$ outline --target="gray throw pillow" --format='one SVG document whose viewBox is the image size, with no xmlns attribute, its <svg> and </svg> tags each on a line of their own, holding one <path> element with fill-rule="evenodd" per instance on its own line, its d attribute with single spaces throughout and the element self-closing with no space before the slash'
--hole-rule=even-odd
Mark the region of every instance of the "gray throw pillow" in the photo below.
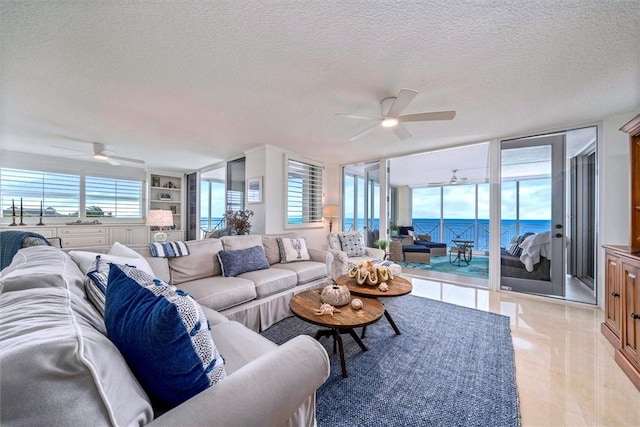
<svg viewBox="0 0 640 427">
<path fill-rule="evenodd" d="M 240 274 L 247 272 L 264 269 L 268 269 L 270 265 L 266 257 L 262 246 L 254 246 L 249 248 L 236 250 L 222 250 L 218 252 L 218 256 L 224 277 L 234 277 Z"/>
</svg>

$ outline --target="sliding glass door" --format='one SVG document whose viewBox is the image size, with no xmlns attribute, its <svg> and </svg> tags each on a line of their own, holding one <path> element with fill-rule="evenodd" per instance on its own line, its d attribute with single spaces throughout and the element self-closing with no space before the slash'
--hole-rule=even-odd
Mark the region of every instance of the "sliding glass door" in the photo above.
<svg viewBox="0 0 640 427">
<path fill-rule="evenodd" d="M 565 297 L 565 181 L 564 176 L 565 134 L 528 138 L 501 142 L 501 173 L 502 177 L 501 196 L 501 243 L 503 247 L 501 255 L 501 287 L 506 290 Z"/>
<path fill-rule="evenodd" d="M 374 242 L 378 240 L 380 231 L 379 223 L 380 213 L 380 169 L 379 162 L 365 169 L 365 244 L 370 247 L 375 247 Z"/>
</svg>

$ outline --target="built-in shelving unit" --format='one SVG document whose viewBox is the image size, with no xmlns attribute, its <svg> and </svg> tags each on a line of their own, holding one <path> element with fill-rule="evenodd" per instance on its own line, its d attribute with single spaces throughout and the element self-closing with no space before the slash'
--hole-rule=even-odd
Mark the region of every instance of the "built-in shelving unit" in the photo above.
<svg viewBox="0 0 640 427">
<path fill-rule="evenodd" d="M 149 203 L 149 210 L 153 209 L 172 210 L 174 221 L 174 228 L 166 231 L 168 235 L 168 239 L 174 241 L 183 239 L 183 177 L 179 175 L 171 175 L 167 174 L 151 173 L 149 177 L 149 191 L 148 195 Z M 153 241 L 153 236 L 157 230 L 150 230 L 150 236 L 149 241 Z"/>
</svg>

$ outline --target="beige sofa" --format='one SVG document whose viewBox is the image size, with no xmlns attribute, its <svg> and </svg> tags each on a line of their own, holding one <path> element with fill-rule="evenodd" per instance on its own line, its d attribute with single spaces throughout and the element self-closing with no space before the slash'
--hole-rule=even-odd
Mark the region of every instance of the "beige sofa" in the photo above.
<svg viewBox="0 0 640 427">
<path fill-rule="evenodd" d="M 130 426 L 134 425 L 173 426 L 181 425 L 204 426 L 315 426 L 315 391 L 329 376 L 329 360 L 323 347 L 310 336 L 299 336 L 280 346 L 213 310 L 203 307 L 215 345 L 224 358 L 227 377 L 166 412 L 158 412 L 117 348 L 108 337 L 103 317 L 85 295 L 85 276 L 76 263 L 62 250 L 47 246 L 37 246 L 19 250 L 11 265 L 0 272 L 0 386 L 2 393 L 0 403 L 0 425 L 53 425 Z M 196 265 L 189 266 L 186 257 L 172 267 L 165 259 L 149 259 L 156 269 L 177 280 Z M 204 241 L 191 244 L 193 258 L 212 264 L 212 248 L 220 248 L 221 241 Z M 267 284 L 267 277 L 287 277 L 285 268 L 275 267 L 258 282 Z M 216 277 L 208 281 L 214 293 L 225 286 Z M 205 283 L 195 279 L 191 289 L 201 292 Z M 242 278 L 225 283 L 228 287 L 242 286 Z M 199 298 L 212 306 L 211 298 Z"/>
<path fill-rule="evenodd" d="M 293 295 L 311 289 L 325 287 L 328 283 L 334 256 L 327 251 L 309 248 L 308 250 L 311 260 L 284 264 L 280 263 L 280 254 L 276 239 L 280 236 L 260 235 L 239 235 L 191 241 L 186 242 L 190 255 L 176 258 L 163 258 L 153 257 L 148 245 L 129 245 L 130 248 L 143 255 L 157 277 L 188 292 L 203 306 L 218 311 L 229 319 L 237 321 L 255 331 L 261 331 L 291 315 L 289 303 Z M 254 246 L 262 246 L 271 268 L 243 273 L 235 277 L 223 277 L 221 267 L 217 256 L 219 251 L 247 249 Z M 83 251 L 106 253 L 111 247 L 90 247 L 79 249 Z"/>
</svg>

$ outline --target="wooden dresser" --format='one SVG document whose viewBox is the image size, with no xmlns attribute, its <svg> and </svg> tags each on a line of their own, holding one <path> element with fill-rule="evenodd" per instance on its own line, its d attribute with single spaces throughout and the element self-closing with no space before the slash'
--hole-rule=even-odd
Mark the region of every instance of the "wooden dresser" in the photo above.
<svg viewBox="0 0 640 427">
<path fill-rule="evenodd" d="M 630 134 L 631 214 L 630 246 L 608 245 L 603 245 L 605 252 L 605 320 L 601 327 L 602 333 L 616 349 L 615 360 L 636 387 L 640 390 L 640 114 L 620 129 Z"/>
</svg>

